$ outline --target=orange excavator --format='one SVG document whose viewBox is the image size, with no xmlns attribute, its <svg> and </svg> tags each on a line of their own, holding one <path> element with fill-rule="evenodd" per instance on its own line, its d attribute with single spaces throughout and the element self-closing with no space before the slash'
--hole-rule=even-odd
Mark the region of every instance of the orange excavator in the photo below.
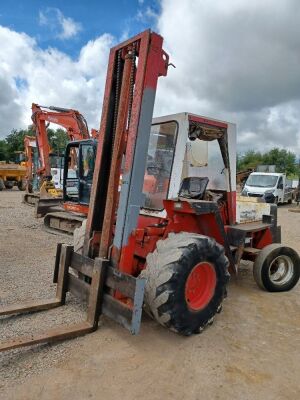
<svg viewBox="0 0 300 400">
<path fill-rule="evenodd" d="M 32 119 L 36 133 L 36 141 L 38 152 L 38 166 L 36 171 L 39 181 L 39 193 L 32 193 L 30 186 L 31 172 L 28 176 L 28 189 L 24 197 L 24 203 L 31 205 L 35 205 L 36 209 L 36 216 L 40 217 L 46 214 L 49 208 L 60 205 L 62 201 L 62 191 L 56 188 L 52 179 L 51 168 L 51 150 L 47 132 L 47 128 L 50 123 L 55 123 L 65 128 L 70 141 L 78 141 L 88 139 L 97 136 L 97 131 L 93 128 L 90 133 L 86 121 L 82 114 L 76 110 L 50 106 L 43 106 L 33 103 L 32 106 Z"/>
<path fill-rule="evenodd" d="M 24 138 L 24 149 L 26 168 L 26 174 L 25 179 L 26 183 L 25 185 L 25 189 L 27 193 L 32 193 L 32 192 L 37 190 L 36 164 L 35 159 L 35 153 L 34 149 L 38 148 L 37 147 L 36 141 L 36 137 L 27 135 Z"/>
</svg>

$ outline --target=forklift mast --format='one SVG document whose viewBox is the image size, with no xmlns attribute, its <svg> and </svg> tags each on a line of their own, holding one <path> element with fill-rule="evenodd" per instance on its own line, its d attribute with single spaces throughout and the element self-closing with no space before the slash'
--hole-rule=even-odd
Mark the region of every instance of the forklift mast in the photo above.
<svg viewBox="0 0 300 400">
<path fill-rule="evenodd" d="M 112 264 L 122 269 L 119 263 L 128 245 L 130 235 L 137 225 L 140 208 L 143 204 L 142 191 L 143 183 L 156 89 L 158 77 L 167 75 L 168 63 L 168 56 L 162 48 L 163 38 L 157 34 L 148 30 L 111 49 L 103 105 L 99 139 L 92 188 L 89 211 L 87 221 L 83 253 L 86 256 L 109 258 Z M 122 181 L 120 197 L 118 191 L 122 166 Z M 117 222 L 114 230 L 116 212 Z M 113 228 L 115 238 L 112 240 Z"/>
</svg>

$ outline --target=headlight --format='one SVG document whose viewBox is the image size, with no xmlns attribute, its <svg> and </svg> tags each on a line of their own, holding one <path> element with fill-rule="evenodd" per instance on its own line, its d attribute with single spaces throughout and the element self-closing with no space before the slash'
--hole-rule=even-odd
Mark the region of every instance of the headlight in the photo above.
<svg viewBox="0 0 300 400">
<path fill-rule="evenodd" d="M 264 191 L 266 192 L 263 194 L 273 194 L 275 191 L 275 189 L 271 190 Z"/>
</svg>

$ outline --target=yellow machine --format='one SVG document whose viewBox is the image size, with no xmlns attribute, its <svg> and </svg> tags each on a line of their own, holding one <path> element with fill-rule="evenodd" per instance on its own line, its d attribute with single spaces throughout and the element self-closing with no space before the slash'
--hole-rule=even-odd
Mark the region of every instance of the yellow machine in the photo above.
<svg viewBox="0 0 300 400">
<path fill-rule="evenodd" d="M 19 164 L 13 163 L 7 163 L 3 161 L 0 161 L 0 190 L 7 189 L 11 189 L 16 185 L 19 189 L 20 190 L 25 190 L 25 185 L 26 167 L 23 163 Z"/>
</svg>

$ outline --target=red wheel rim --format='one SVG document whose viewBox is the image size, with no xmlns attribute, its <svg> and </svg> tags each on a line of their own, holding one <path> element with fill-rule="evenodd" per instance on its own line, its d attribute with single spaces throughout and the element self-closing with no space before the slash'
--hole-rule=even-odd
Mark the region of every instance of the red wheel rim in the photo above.
<svg viewBox="0 0 300 400">
<path fill-rule="evenodd" d="M 190 309 L 197 311 L 202 309 L 209 303 L 213 296 L 215 291 L 216 283 L 216 274 L 213 265 L 207 262 L 201 262 L 194 267 L 190 273 L 186 282 L 185 289 L 185 298 L 188 305 Z"/>
</svg>

